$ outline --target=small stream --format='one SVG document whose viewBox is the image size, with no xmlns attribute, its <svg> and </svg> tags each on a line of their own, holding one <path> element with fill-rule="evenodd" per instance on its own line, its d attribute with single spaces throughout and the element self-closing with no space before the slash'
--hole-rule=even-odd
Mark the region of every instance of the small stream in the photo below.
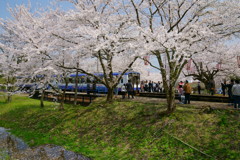
<svg viewBox="0 0 240 160">
<path fill-rule="evenodd" d="M 90 160 L 90 158 L 85 157 L 82 155 L 74 153 L 75 152 L 65 150 L 63 147 L 54 145 L 44 145 L 33 148 L 31 148 L 22 140 L 12 135 L 11 134 L 7 129 L 0 127 L 0 160 L 8 160 L 12 159 L 25 160 Z"/>
</svg>

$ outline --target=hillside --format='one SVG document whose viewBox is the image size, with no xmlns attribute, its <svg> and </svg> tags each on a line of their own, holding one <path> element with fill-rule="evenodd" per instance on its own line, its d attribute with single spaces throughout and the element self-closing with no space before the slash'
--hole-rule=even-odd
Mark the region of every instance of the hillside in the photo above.
<svg viewBox="0 0 240 160">
<path fill-rule="evenodd" d="M 18 95 L 13 97 L 13 102 L 7 105 L 3 100 L 3 96 L 0 97 L 0 127 L 11 128 L 11 133 L 23 139 L 31 146 L 36 146 L 44 144 L 54 144 L 62 146 L 69 150 L 80 153 L 93 159 L 111 160 L 116 159 L 240 159 L 240 127 L 239 123 L 240 117 L 240 112 L 235 110 L 216 109 L 212 110 L 207 107 L 203 109 L 200 107 L 185 105 L 178 106 L 177 111 L 173 114 L 169 116 L 164 116 L 160 113 L 165 109 L 165 104 L 124 100 L 118 100 L 110 104 L 105 104 L 102 98 L 98 99 L 88 107 L 66 105 L 65 111 L 59 111 L 56 106 L 56 103 L 46 102 L 46 108 L 40 109 L 38 100 L 30 99 L 23 95 Z"/>
</svg>

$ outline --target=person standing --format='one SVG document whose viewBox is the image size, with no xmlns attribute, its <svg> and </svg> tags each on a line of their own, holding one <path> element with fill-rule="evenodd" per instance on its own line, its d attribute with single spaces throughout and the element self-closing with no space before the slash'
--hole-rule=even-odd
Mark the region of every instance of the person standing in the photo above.
<svg viewBox="0 0 240 160">
<path fill-rule="evenodd" d="M 153 92 L 153 82 L 151 81 L 149 81 L 148 85 L 149 89 L 148 87 L 148 92 Z"/>
<path fill-rule="evenodd" d="M 188 104 L 186 103 L 190 104 L 190 96 L 192 89 L 190 85 L 186 79 L 186 81 L 184 86 L 184 90 L 185 98 L 184 104 Z"/>
<path fill-rule="evenodd" d="M 152 92 L 156 92 L 156 83 L 154 82 L 152 82 L 153 86 Z"/>
<path fill-rule="evenodd" d="M 231 80 L 229 84 L 226 85 L 226 86 L 228 89 L 229 105 L 231 106 L 233 103 L 232 89 L 232 88 L 234 84 L 234 80 Z"/>
<path fill-rule="evenodd" d="M 122 98 L 123 99 L 125 99 L 126 93 L 127 92 L 126 88 L 126 84 L 123 84 L 121 88 Z"/>
<path fill-rule="evenodd" d="M 177 87 L 179 95 L 179 101 L 180 103 L 184 103 L 183 99 L 182 101 L 183 91 L 183 86 L 184 84 L 181 80 L 178 85 L 178 89 Z"/>
<path fill-rule="evenodd" d="M 234 105 L 234 108 L 237 109 L 237 108 L 240 109 L 240 87 L 239 80 L 235 80 L 235 83 L 232 87 L 232 93 Z"/>
<path fill-rule="evenodd" d="M 129 99 L 131 94 L 132 98 L 134 98 L 134 91 L 133 86 L 130 80 L 128 80 L 128 83 L 126 85 L 126 89 L 128 93 L 128 97 Z"/>
<path fill-rule="evenodd" d="M 198 89 L 198 94 L 201 94 L 201 86 L 200 82 L 198 82 L 197 91 Z"/>
<path fill-rule="evenodd" d="M 148 81 L 146 80 L 144 84 L 144 91 L 147 92 L 148 92 Z"/>
<path fill-rule="evenodd" d="M 183 88 L 184 84 L 181 80 L 178 85 L 178 88 Z"/>
<path fill-rule="evenodd" d="M 226 92 L 225 93 L 226 87 L 226 80 L 223 80 L 225 81 L 221 83 L 221 87 L 223 96 L 225 96 Z"/>
</svg>

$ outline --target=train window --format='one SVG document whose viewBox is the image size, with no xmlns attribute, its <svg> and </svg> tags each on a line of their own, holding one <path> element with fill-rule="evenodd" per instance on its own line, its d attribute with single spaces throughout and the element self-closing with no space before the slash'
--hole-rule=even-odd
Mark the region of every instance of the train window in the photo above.
<svg viewBox="0 0 240 160">
<path fill-rule="evenodd" d="M 123 83 L 123 79 L 121 79 L 121 83 Z"/>
<path fill-rule="evenodd" d="M 132 73 L 129 73 L 128 76 L 128 80 L 131 80 L 132 82 Z"/>
<path fill-rule="evenodd" d="M 128 80 L 130 80 L 134 83 L 135 83 L 140 79 L 140 75 L 136 73 L 129 73 L 128 76 Z"/>
</svg>

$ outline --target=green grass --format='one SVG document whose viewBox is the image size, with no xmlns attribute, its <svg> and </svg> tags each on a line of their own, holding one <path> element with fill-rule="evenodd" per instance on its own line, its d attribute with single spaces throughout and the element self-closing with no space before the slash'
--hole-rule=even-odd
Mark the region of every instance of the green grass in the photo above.
<svg viewBox="0 0 240 160">
<path fill-rule="evenodd" d="M 40 101 L 23 96 L 18 95 L 13 97 L 13 102 L 8 104 L 0 96 L 0 126 L 11 129 L 11 132 L 17 136 L 22 138 L 31 146 L 37 146 L 43 144 L 54 144 L 63 146 L 67 149 L 83 154 L 94 159 L 108 160 L 129 159 L 167 159 L 190 159 L 231 159 L 233 160 L 240 159 L 240 127 L 239 123 L 240 115 L 239 111 L 221 110 L 215 110 L 208 114 L 192 106 L 180 105 L 174 114 L 167 116 L 160 116 L 160 114 L 165 108 L 165 104 L 143 103 L 128 101 L 117 101 L 110 104 L 106 104 L 103 99 L 99 99 L 87 107 L 80 106 L 74 107 L 66 104 L 64 112 L 56 109 L 56 104 L 49 102 L 45 103 L 46 107 L 42 110 L 39 106 Z"/>
<path fill-rule="evenodd" d="M 5 79 L 0 75 L 0 84 L 1 84 L 5 83 Z"/>
</svg>

